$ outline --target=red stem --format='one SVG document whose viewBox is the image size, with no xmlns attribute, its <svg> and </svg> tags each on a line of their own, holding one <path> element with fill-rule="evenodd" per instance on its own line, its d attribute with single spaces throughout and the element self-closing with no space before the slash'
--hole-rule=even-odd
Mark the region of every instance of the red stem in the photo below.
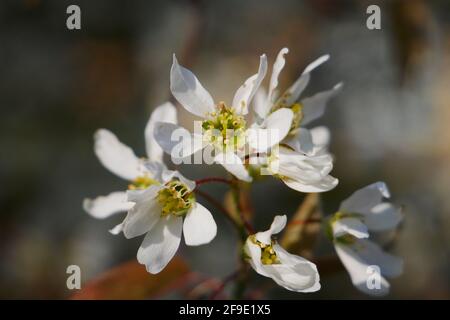
<svg viewBox="0 0 450 320">
<path fill-rule="evenodd" d="M 221 284 L 217 289 L 213 291 L 209 298 L 209 300 L 213 300 L 223 291 L 225 287 L 229 282 L 234 280 L 239 275 L 240 271 L 240 269 L 238 269 L 223 279 Z"/>
<path fill-rule="evenodd" d="M 237 223 L 233 218 L 227 209 L 218 201 L 210 195 L 207 193 L 198 189 L 195 189 L 194 192 L 202 197 L 209 202 L 223 213 L 230 222 L 238 228 L 239 231 L 240 227 Z"/>
</svg>

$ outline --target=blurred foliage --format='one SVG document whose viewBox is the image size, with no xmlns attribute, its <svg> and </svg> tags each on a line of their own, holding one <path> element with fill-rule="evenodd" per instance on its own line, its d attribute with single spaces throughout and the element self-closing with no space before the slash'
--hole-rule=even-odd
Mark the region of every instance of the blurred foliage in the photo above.
<svg viewBox="0 0 450 320">
<path fill-rule="evenodd" d="M 156 275 L 151 275 L 146 271 L 145 267 L 134 260 L 123 264 L 112 269 L 84 284 L 81 290 L 73 295 L 70 299 L 79 300 L 107 300 L 124 299 L 128 300 L 135 299 L 146 299 L 157 298 L 170 290 L 174 290 L 184 284 L 184 281 L 189 273 L 189 269 L 185 262 L 179 257 L 175 257 L 162 272 Z"/>
</svg>

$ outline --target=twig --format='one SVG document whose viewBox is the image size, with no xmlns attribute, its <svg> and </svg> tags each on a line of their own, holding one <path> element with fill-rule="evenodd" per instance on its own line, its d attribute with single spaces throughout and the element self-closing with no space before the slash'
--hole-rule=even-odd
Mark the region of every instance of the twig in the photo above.
<svg viewBox="0 0 450 320">
<path fill-rule="evenodd" d="M 268 291 L 272 289 L 275 285 L 274 281 L 264 281 L 260 286 L 252 290 L 246 295 L 245 299 L 256 300 L 263 299 L 266 295 Z"/>
<path fill-rule="evenodd" d="M 207 193 L 198 189 L 195 189 L 194 192 L 202 197 L 209 202 L 224 214 L 227 219 L 238 229 L 236 230 L 240 230 L 241 228 L 240 224 L 234 219 L 233 218 L 229 211 L 218 201 L 210 195 Z"/>
<path fill-rule="evenodd" d="M 244 214 L 242 206 L 240 199 L 240 191 L 238 187 L 238 183 L 234 183 L 233 186 L 232 190 L 238 213 L 241 220 L 246 230 L 249 235 L 254 234 L 255 232 L 252 226 L 247 220 Z"/>
<path fill-rule="evenodd" d="M 241 270 L 239 269 L 238 269 L 223 279 L 221 284 L 217 289 L 213 291 L 209 298 L 210 300 L 214 300 L 224 289 L 225 287 L 229 282 L 234 280 L 239 274 Z"/>
</svg>

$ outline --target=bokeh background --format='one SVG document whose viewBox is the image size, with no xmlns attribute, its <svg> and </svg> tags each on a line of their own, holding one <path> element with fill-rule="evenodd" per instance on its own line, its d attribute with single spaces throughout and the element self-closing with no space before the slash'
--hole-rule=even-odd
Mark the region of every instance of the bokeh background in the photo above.
<svg viewBox="0 0 450 320">
<path fill-rule="evenodd" d="M 242 81 L 257 69 L 259 55 L 265 53 L 273 60 L 281 47 L 287 46 L 290 50 L 281 80 L 281 89 L 293 81 L 307 64 L 320 55 L 330 52 L 331 60 L 314 72 L 307 94 L 329 88 L 341 80 L 346 84 L 342 93 L 330 103 L 325 116 L 313 124 L 327 125 L 332 132 L 331 150 L 336 158 L 333 174 L 341 180 L 338 188 L 322 196 L 324 213 L 332 214 L 340 201 L 356 189 L 379 180 L 387 181 L 396 202 L 405 206 L 405 221 L 390 249 L 405 259 L 405 273 L 392 282 L 392 291 L 388 298 L 450 298 L 450 2 L 445 0 L 371 1 L 342 0 L 268 1 L 260 0 L 238 1 L 130 1 L 110 0 L 84 1 L 4 0 L 0 4 L 0 298 L 66 298 L 72 294 L 66 287 L 66 267 L 72 263 L 81 266 L 83 283 L 120 263 L 134 258 L 141 239 L 126 240 L 121 236 L 114 237 L 106 231 L 120 221 L 121 215 L 102 221 L 92 219 L 81 209 L 82 199 L 124 188 L 124 183 L 103 168 L 94 156 L 92 135 L 97 128 L 109 128 L 140 155 L 144 155 L 143 129 L 152 109 L 169 98 L 169 74 L 172 53 L 177 53 L 181 63 L 190 67 L 217 100 L 230 100 Z M 219 213 L 215 213 L 221 231 L 211 245 L 194 248 L 181 247 L 181 254 L 193 269 L 208 276 L 222 277 L 236 266 L 234 232 Z M 255 187 L 253 193 L 257 228 L 266 228 L 275 213 L 292 214 L 304 196 L 269 178 Z M 295 294 L 274 287 L 269 293 L 270 298 L 366 298 L 353 288 L 346 272 L 322 277 L 322 291 L 309 295 Z M 73 31 L 66 29 L 66 7 L 74 3 L 81 7 L 82 29 Z M 367 30 L 366 7 L 377 3 L 382 9 L 382 30 Z M 191 178 L 225 174 L 220 167 L 189 166 L 180 169 Z M 319 243 L 318 253 L 333 254 L 332 247 L 324 240 Z M 225 190 L 222 186 L 211 186 L 210 191 L 220 199 Z M 180 121 L 188 126 L 191 119 L 180 108 Z"/>
</svg>

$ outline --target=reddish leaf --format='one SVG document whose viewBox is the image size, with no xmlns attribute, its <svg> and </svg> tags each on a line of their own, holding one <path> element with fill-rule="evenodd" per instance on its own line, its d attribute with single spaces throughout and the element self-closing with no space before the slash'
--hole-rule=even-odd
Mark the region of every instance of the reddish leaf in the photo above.
<svg viewBox="0 0 450 320">
<path fill-rule="evenodd" d="M 101 300 L 112 299 L 143 299 L 154 298 L 183 285 L 189 273 L 189 269 L 185 262 L 179 257 L 175 257 L 162 272 L 156 275 L 152 275 L 146 271 L 145 267 L 134 260 L 118 266 L 102 274 L 98 277 L 83 285 L 81 290 L 72 296 L 71 299 L 82 300 L 90 300 L 97 299 Z"/>
</svg>

